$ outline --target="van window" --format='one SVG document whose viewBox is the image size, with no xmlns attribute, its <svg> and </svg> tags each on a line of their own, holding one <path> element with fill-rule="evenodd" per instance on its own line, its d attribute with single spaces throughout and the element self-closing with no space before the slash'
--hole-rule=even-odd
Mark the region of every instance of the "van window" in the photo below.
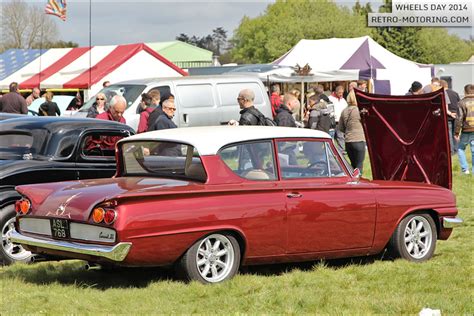
<svg viewBox="0 0 474 316">
<path fill-rule="evenodd" d="M 251 83 L 226 83 L 218 84 L 217 87 L 218 95 L 221 101 L 222 106 L 238 106 L 237 99 L 239 92 L 244 89 L 250 89 L 254 91 L 255 97 L 254 104 L 264 104 L 261 86 L 256 83 L 249 82 Z"/>
<path fill-rule="evenodd" d="M 160 96 L 163 96 L 165 94 L 170 94 L 171 92 L 171 90 L 169 86 L 158 86 L 160 87 L 155 87 L 151 89 L 147 92 L 150 93 L 151 91 L 158 90 L 160 92 Z"/>
<path fill-rule="evenodd" d="M 212 86 L 209 84 L 201 84 L 199 85 L 181 85 L 177 86 L 177 90 L 179 97 L 180 104 L 184 108 L 207 107 L 214 107 L 214 101 L 212 91 Z"/>
</svg>

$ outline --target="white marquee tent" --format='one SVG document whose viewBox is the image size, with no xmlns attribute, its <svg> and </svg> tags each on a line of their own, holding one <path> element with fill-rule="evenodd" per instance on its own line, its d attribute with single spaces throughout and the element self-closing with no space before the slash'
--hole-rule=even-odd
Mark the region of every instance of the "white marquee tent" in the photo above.
<svg viewBox="0 0 474 316">
<path fill-rule="evenodd" d="M 408 91 L 413 81 L 418 81 L 424 85 L 428 84 L 434 74 L 434 65 L 423 65 L 402 58 L 385 49 L 368 36 L 356 38 L 336 38 L 316 40 L 302 40 L 285 54 L 272 63 L 276 65 L 293 67 L 297 64 L 302 67 L 307 64 L 311 67 L 313 76 L 304 81 L 325 81 L 368 80 L 374 80 L 374 92 L 382 94 L 403 95 Z M 285 81 L 285 77 L 281 76 L 280 81 Z M 274 75 L 272 79 L 278 79 Z"/>
</svg>

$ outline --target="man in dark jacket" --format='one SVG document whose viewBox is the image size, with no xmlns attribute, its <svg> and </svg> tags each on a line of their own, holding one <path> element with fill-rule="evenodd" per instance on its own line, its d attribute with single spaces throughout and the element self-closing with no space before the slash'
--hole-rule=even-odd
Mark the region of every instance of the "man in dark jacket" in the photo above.
<svg viewBox="0 0 474 316">
<path fill-rule="evenodd" d="M 19 114 L 28 114 L 28 108 L 25 99 L 19 94 L 18 89 L 18 83 L 12 82 L 9 86 L 9 90 L 10 92 L 3 96 L 0 100 L 0 112 Z"/>
<path fill-rule="evenodd" d="M 294 117 L 293 119 L 292 110 L 298 106 L 298 101 L 296 97 L 293 95 L 288 93 L 284 95 L 283 103 L 281 104 L 279 110 L 278 108 L 276 112 L 277 114 L 275 120 L 278 126 L 295 127 L 296 127 L 296 123 Z"/>
<path fill-rule="evenodd" d="M 162 103 L 163 114 L 158 117 L 154 130 L 159 130 L 177 128 L 177 125 L 171 120 L 174 116 L 176 109 L 174 102 L 174 100 L 168 99 Z M 181 146 L 171 143 L 167 143 L 163 142 L 154 150 L 154 154 L 166 156 L 179 156 L 181 153 Z"/>
<path fill-rule="evenodd" d="M 172 100 L 174 104 L 174 95 L 169 92 L 165 92 L 161 94 L 159 103 L 155 108 L 149 115 L 148 120 L 148 126 L 147 131 L 151 131 L 156 130 L 156 126 L 158 118 L 162 115 L 164 114 L 162 106 L 165 101 L 168 100 Z"/>
<path fill-rule="evenodd" d="M 264 116 L 259 110 L 254 107 L 254 102 L 255 96 L 254 92 L 250 89 L 242 89 L 239 93 L 237 100 L 239 104 L 240 110 L 241 108 L 240 115 L 241 115 L 239 120 L 238 125 L 259 125 L 259 118 Z M 237 125 L 232 121 L 228 123 L 231 125 Z"/>
</svg>

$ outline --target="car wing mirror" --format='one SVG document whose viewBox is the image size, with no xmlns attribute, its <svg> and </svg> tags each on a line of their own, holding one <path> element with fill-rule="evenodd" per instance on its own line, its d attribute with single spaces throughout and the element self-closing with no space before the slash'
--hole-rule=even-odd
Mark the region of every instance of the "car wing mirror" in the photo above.
<svg viewBox="0 0 474 316">
<path fill-rule="evenodd" d="M 351 178 L 360 179 L 361 175 L 361 173 L 359 169 L 357 168 L 355 168 L 352 172 L 351 176 L 353 177 Z"/>
</svg>

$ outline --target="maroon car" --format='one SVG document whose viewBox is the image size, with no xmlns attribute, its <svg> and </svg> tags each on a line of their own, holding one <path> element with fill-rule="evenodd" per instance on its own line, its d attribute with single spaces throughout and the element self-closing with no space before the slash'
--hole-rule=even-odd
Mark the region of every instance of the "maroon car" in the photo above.
<svg viewBox="0 0 474 316">
<path fill-rule="evenodd" d="M 417 143 L 416 138 L 405 139 L 404 129 L 397 134 L 397 127 L 385 123 L 390 111 L 382 104 L 378 106 L 368 98 L 359 100 L 365 122 L 381 126 L 374 139 L 368 134 L 368 144 L 377 146 L 398 137 L 402 145 L 388 151 L 389 157 L 381 153 L 372 163 L 375 177 L 385 179 L 371 181 L 358 177 L 358 170 L 352 170 L 336 150 L 329 135 L 315 130 L 277 127 L 236 127 L 228 126 L 187 128 L 152 132 L 133 136 L 119 142 L 117 150 L 117 173 L 114 179 L 85 180 L 16 187 L 24 198 L 17 205 L 17 232 L 13 233 L 12 240 L 37 253 L 80 259 L 103 265 L 138 266 L 155 266 L 176 265 L 185 277 L 205 283 L 215 283 L 231 278 L 242 265 L 313 260 L 319 258 L 335 258 L 376 254 L 388 247 L 394 254 L 414 262 L 432 258 L 437 240 L 447 240 L 454 226 L 460 224 L 454 194 L 448 189 L 451 181 L 449 153 L 446 134 L 437 135 L 442 141 L 430 143 L 440 145 L 423 153 L 423 145 L 409 146 Z M 411 101 L 413 106 L 424 107 L 415 113 L 426 116 L 423 124 L 430 124 L 434 128 L 444 120 L 442 102 Z"/>
</svg>

